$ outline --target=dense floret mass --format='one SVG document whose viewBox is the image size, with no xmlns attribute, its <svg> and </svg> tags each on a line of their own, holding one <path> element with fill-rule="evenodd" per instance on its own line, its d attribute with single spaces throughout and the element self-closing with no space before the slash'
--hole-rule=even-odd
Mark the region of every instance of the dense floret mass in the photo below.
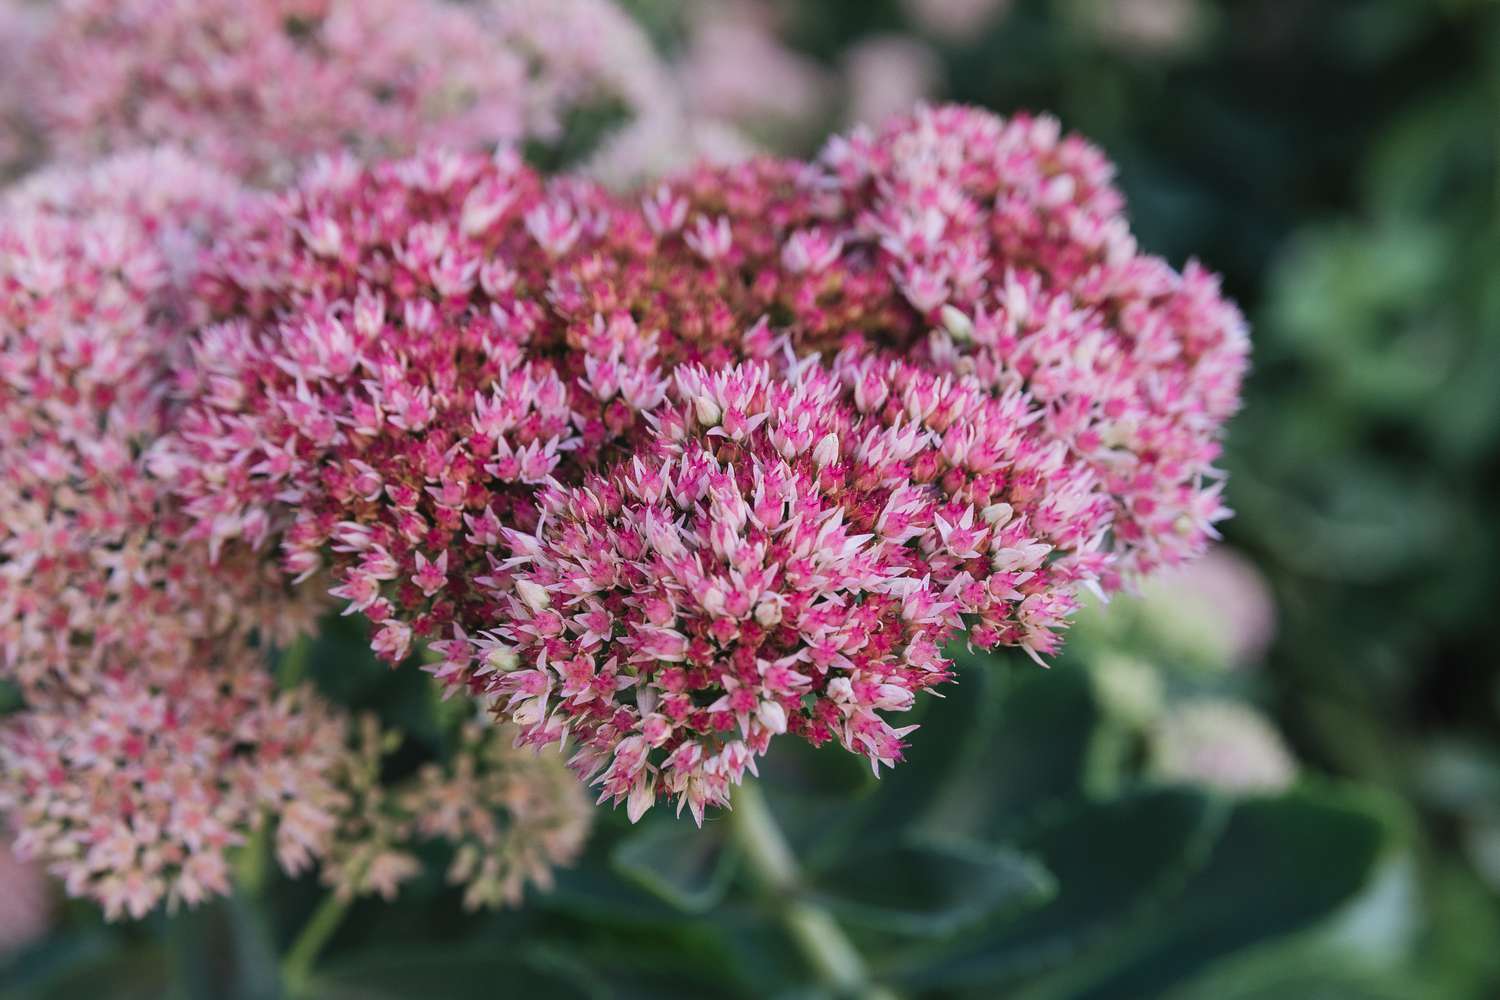
<svg viewBox="0 0 1500 1000">
<path fill-rule="evenodd" d="M 276 566 L 240 542 L 214 549 L 189 533 L 195 523 L 152 467 L 152 454 L 177 421 L 171 390 L 174 369 L 185 360 L 196 270 L 211 232 L 250 203 L 235 181 L 175 153 L 124 156 L 89 169 L 50 171 L 5 195 L 0 234 L 0 510 L 0 678 L 17 684 L 28 704 L 0 725 L 0 807 L 18 832 L 18 850 L 60 876 L 71 894 L 95 898 L 112 918 L 229 892 L 229 851 L 273 821 L 278 860 L 292 874 L 327 859 L 329 880 L 347 877 L 361 892 L 385 889 L 391 868 L 348 861 L 369 855 L 371 830 L 358 821 L 362 751 L 353 722 L 305 685 L 282 690 L 266 667 L 265 652 L 309 630 L 326 599 L 319 586 L 295 590 Z M 482 902 L 514 902 L 525 880 L 540 881 L 548 864 L 567 860 L 587 826 L 576 808 L 566 836 L 546 832 L 534 818 L 552 805 L 566 819 L 568 801 L 546 797 L 565 773 L 559 761 L 529 757 L 507 768 L 504 786 L 517 812 L 498 791 L 476 805 L 494 818 L 487 842 L 513 864 L 475 876 Z M 524 800 L 530 782 L 542 805 Z"/>
<path fill-rule="evenodd" d="M 294 872 L 321 851 L 342 793 L 327 778 L 343 749 L 343 725 L 337 714 L 306 690 L 279 693 L 257 655 L 243 646 L 205 649 L 199 663 L 154 668 L 144 663 L 96 674 L 87 695 L 35 705 L 0 728 L 1 808 L 12 816 L 19 831 L 17 851 L 40 860 L 63 881 L 70 894 L 98 899 L 108 916 L 141 917 L 160 902 L 192 904 L 230 891 L 229 849 L 239 844 L 270 815 L 278 816 L 277 851 L 283 862 Z"/>
<path fill-rule="evenodd" d="M 505 624 L 477 642 L 480 672 L 530 742 L 551 743 L 573 734 L 582 744 L 574 766 L 600 778 L 604 793 L 640 813 L 662 788 L 701 817 L 705 804 L 719 804 L 775 734 L 790 732 L 819 745 L 834 738 L 878 767 L 899 760 L 904 733 L 878 714 L 909 709 L 916 694 L 948 678 L 941 647 L 972 614 L 978 639 L 1050 650 L 1079 575 L 1087 573 L 1109 509 L 1090 489 L 1093 480 L 1060 462 L 1060 447 L 1031 440 L 1017 411 L 1019 395 L 1002 401 L 897 362 L 844 360 L 831 375 L 812 361 L 795 363 L 783 379 L 759 362 L 712 373 L 695 365 L 678 369 L 668 404 L 652 416 L 656 449 L 574 489 L 545 489 L 537 532 L 506 531 L 513 578 L 487 577 L 506 602 Z"/>
<path fill-rule="evenodd" d="M 659 793 L 694 808 L 720 801 L 776 731 L 840 742 L 878 764 L 899 758 L 902 732 L 882 720 L 947 673 L 938 649 L 967 626 L 970 642 L 1052 653 L 1081 587 L 1105 590 L 1202 550 L 1221 516 L 1217 434 L 1236 403 L 1247 351 L 1243 320 L 1198 266 L 1179 272 L 1137 251 L 1102 154 L 1049 121 L 948 106 L 834 140 L 815 163 L 768 160 L 696 168 L 639 197 L 618 196 L 575 178 L 545 182 L 506 152 L 490 158 L 434 153 L 364 169 L 350 160 L 325 160 L 293 191 L 248 213 L 204 275 L 202 299 L 217 316 L 180 372 L 185 415 L 152 467 L 174 483 L 205 545 L 275 545 L 290 576 L 330 571 L 336 597 L 375 622 L 374 648 L 395 662 L 424 640 L 442 656 L 434 669 L 447 683 L 489 696 L 536 743 L 579 737 L 575 765 L 638 814 Z"/>
<path fill-rule="evenodd" d="M 28 126 L 57 157 L 74 161 L 161 144 L 178 146 L 240 177 L 259 183 L 285 183 L 315 155 L 342 149 L 367 157 L 395 156 L 437 145 L 472 151 L 523 141 L 560 142 L 573 113 L 615 107 L 626 122 L 683 118 L 663 111 L 671 83 L 643 32 L 607 0 L 483 0 L 474 4 L 451 0 L 65 0 L 24 21 L 31 41 L 13 58 L 16 72 L 0 72 L 0 126 L 16 120 L 0 139 L 18 144 Z M 0 17 L 21 24 L 17 13 L 0 6 Z"/>
<path fill-rule="evenodd" d="M 181 161 L 148 159 L 111 162 L 90 175 L 64 173 L 35 182 L 9 198 L 0 231 L 0 415 L 7 443 L 0 451 L 0 577 L 0 661 L 6 675 L 28 688 L 88 688 L 92 674 L 142 659 L 183 665 L 202 653 L 199 643 L 211 637 L 260 631 L 267 639 L 283 639 L 309 621 L 276 572 L 241 553 L 228 554 L 215 566 L 204 548 L 178 539 L 189 524 L 164 485 L 145 469 L 145 455 L 164 430 L 170 367 L 185 343 L 178 267 L 168 256 L 172 248 L 192 250 L 194 235 L 180 220 L 198 217 L 199 203 L 235 190 L 219 176 Z M 160 185 L 147 194 L 145 173 L 164 162 L 179 168 L 157 176 L 166 183 L 184 182 L 176 195 Z M 100 185 L 113 185 L 117 198 L 107 204 Z"/>
</svg>

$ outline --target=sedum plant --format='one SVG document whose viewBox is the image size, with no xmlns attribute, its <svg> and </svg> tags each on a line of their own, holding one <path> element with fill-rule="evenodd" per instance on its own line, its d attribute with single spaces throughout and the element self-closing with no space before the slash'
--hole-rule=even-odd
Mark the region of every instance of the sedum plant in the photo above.
<svg viewBox="0 0 1500 1000">
<path fill-rule="evenodd" d="M 527 161 L 602 84 L 639 96 L 646 78 L 558 37 L 535 4 L 430 5 L 69 3 L 35 19 L 42 53 L 107 69 L 25 96 L 27 126 L 62 159 L 4 194 L 0 236 L 0 670 L 13 704 L 0 723 L 0 805 L 17 851 L 114 919 L 155 922 L 171 945 L 126 949 L 113 931 L 89 960 L 37 958 L 25 988 L 79 991 L 93 974 L 199 993 L 394 996 L 510 984 L 527 995 L 1142 996 L 1213 973 L 1218 959 L 1312 925 L 1358 897 L 1386 855 L 1390 824 L 1377 803 L 1300 784 L 1273 730 L 1206 698 L 1127 718 L 1062 638 L 1087 594 L 1103 600 L 1202 556 L 1228 512 L 1217 458 L 1248 361 L 1247 325 L 1196 261 L 1179 270 L 1138 248 L 1105 155 L 1049 118 L 931 105 L 831 138 L 815 158 L 698 159 L 631 193 Z M 193 967 L 197 936 L 217 936 L 221 967 Z M 327 894 L 315 903 L 293 879 L 313 869 Z"/>
</svg>

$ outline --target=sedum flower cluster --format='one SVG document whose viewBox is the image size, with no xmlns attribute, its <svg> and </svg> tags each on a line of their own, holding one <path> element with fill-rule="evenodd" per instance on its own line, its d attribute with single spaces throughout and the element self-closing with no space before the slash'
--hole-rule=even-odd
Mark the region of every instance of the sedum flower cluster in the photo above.
<svg viewBox="0 0 1500 1000">
<path fill-rule="evenodd" d="M 1218 432 L 1236 405 L 1247 352 L 1246 326 L 1211 274 L 1191 262 L 1181 273 L 1135 246 L 1105 157 L 1051 120 L 940 106 L 837 138 L 811 163 L 766 159 L 689 169 L 642 195 L 617 195 L 578 177 L 543 178 L 507 151 L 492 157 L 434 151 L 366 167 L 349 158 L 321 159 L 294 189 L 240 211 L 194 286 L 207 322 L 176 370 L 180 418 L 152 453 L 149 469 L 179 497 L 191 540 L 213 552 L 268 551 L 294 582 L 329 575 L 331 595 L 372 622 L 372 647 L 393 664 L 427 643 L 443 683 L 482 698 L 530 744 L 572 743 L 574 768 L 636 817 L 665 795 L 702 819 L 782 733 L 841 745 L 878 766 L 898 761 L 908 729 L 889 721 L 949 675 L 942 648 L 951 639 L 1051 654 L 1083 587 L 1106 592 L 1202 552 L 1222 516 Z"/>
<path fill-rule="evenodd" d="M 89 169 L 47 171 L 4 195 L 0 217 L 0 508 L 0 678 L 19 688 L 27 708 L 0 721 L 0 807 L 17 833 L 16 850 L 61 878 L 70 893 L 99 900 L 108 916 L 141 916 L 162 901 L 192 903 L 230 890 L 230 851 L 272 820 L 277 857 L 293 873 L 332 853 L 354 796 L 347 780 L 353 722 L 306 684 L 280 690 L 264 664 L 264 649 L 309 631 L 326 598 L 315 588 L 293 589 L 275 567 L 245 546 L 215 551 L 189 535 L 193 523 L 149 459 L 174 424 L 174 369 L 184 361 L 195 304 L 191 290 L 210 235 L 251 199 L 227 176 L 176 153 L 124 155 Z M 528 842 L 514 845 L 497 836 L 497 850 L 527 857 L 522 873 L 532 878 L 575 852 L 577 839 L 532 835 L 519 821 L 548 809 L 577 816 L 574 800 L 547 792 L 559 786 L 551 760 L 506 761 L 511 784 L 532 784 L 543 801 L 504 829 Z M 489 892 L 484 901 L 513 901 L 520 876 L 512 876 L 504 893 Z M 508 800 L 492 795 L 475 808 L 507 810 Z"/>
<path fill-rule="evenodd" d="M 0 18 L 29 28 L 29 42 L 14 58 L 16 73 L 0 73 L 0 113 L 19 108 L 56 157 L 76 161 L 153 144 L 175 145 L 240 177 L 259 182 L 286 182 L 315 154 L 343 148 L 368 157 L 400 155 L 435 144 L 470 150 L 523 141 L 560 142 L 570 113 L 596 104 L 619 105 L 627 120 L 656 119 L 663 70 L 640 30 L 608 0 L 271 0 L 64 0 L 24 21 L 4 3 Z M 19 143 L 20 124 L 9 133 Z"/>
</svg>

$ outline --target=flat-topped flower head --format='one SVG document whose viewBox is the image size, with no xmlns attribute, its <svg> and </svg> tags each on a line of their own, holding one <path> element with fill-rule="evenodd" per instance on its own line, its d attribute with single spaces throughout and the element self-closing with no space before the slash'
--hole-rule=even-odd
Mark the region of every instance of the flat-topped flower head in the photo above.
<svg viewBox="0 0 1500 1000">
<path fill-rule="evenodd" d="M 634 449 L 651 430 L 642 418 L 663 400 L 668 372 L 685 361 L 719 368 L 747 354 L 766 354 L 777 342 L 763 314 L 807 300 L 798 345 L 840 344 L 847 312 L 813 303 L 825 274 L 777 277 L 784 251 L 778 234 L 811 217 L 817 198 L 797 191 L 794 169 L 771 161 L 703 173 L 684 192 L 623 199 L 575 178 L 545 182 L 509 152 L 492 158 L 437 153 L 365 169 L 348 159 L 324 160 L 289 194 L 254 205 L 226 237 L 200 283 L 202 302 L 225 320 L 202 331 L 180 372 L 178 392 L 186 401 L 172 442 L 158 451 L 153 469 L 175 482 L 200 539 L 216 552 L 231 539 L 280 546 L 284 569 L 297 579 L 330 565 L 339 598 L 377 624 L 377 651 L 396 662 L 415 639 L 445 638 L 454 624 L 492 621 L 499 608 L 472 585 L 500 528 L 533 524 L 536 488 L 549 477 L 572 483 Z M 804 248 L 822 266 L 829 251 L 810 236 Z"/>
<path fill-rule="evenodd" d="M 1103 155 L 1049 121 L 938 107 L 833 142 L 814 164 L 766 159 L 693 169 L 638 196 L 618 196 L 572 176 L 545 181 L 505 152 L 490 159 L 438 152 L 366 168 L 347 158 L 321 161 L 295 190 L 246 214 L 205 269 L 203 304 L 223 321 L 204 329 L 178 381 L 184 411 L 152 470 L 170 478 L 207 547 L 276 546 L 291 577 L 329 569 L 337 598 L 375 623 L 374 649 L 393 663 L 424 641 L 441 656 L 431 669 L 451 687 L 485 695 L 536 744 L 577 738 L 576 765 L 637 816 L 659 795 L 673 795 L 701 816 L 781 731 L 840 743 L 880 764 L 899 757 L 902 733 L 882 717 L 948 674 L 937 650 L 966 626 L 969 642 L 1053 654 L 1081 587 L 1102 591 L 1200 551 L 1223 512 L 1214 457 L 1246 363 L 1243 321 L 1199 267 L 1179 272 L 1137 251 Z"/>
</svg>

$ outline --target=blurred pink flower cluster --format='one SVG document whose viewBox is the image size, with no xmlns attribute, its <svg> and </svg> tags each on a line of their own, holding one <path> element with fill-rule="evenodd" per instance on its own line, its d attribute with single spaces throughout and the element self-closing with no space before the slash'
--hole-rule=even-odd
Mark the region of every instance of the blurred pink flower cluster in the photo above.
<svg viewBox="0 0 1500 1000">
<path fill-rule="evenodd" d="M 583 106 L 618 104 L 626 120 L 651 119 L 656 131 L 668 130 L 660 105 L 670 82 L 645 36 L 622 11 L 606 0 L 479 0 L 64 0 L 50 7 L 24 12 L 9 1 L 0 5 L 0 21 L 20 39 L 0 73 L 0 111 L 23 119 L 0 131 L 0 141 L 19 144 L 27 125 L 55 157 L 82 162 L 101 154 L 159 144 L 176 146 L 239 177 L 262 183 L 289 182 L 313 155 L 342 148 L 366 157 L 402 155 L 433 145 L 476 151 L 530 139 L 546 143 L 562 139 L 568 116 Z M 673 122 L 670 130 L 687 132 L 687 124 Z"/>
<path fill-rule="evenodd" d="M 4 195 L 0 232 L 0 419 L 6 430 L 0 471 L 0 677 L 18 684 L 29 706 L 0 726 L 0 807 L 18 831 L 17 849 L 63 879 L 69 893 L 97 898 L 110 916 L 140 916 L 161 901 L 192 903 L 229 890 L 229 851 L 272 817 L 280 862 L 295 873 L 329 852 L 351 796 L 343 785 L 349 719 L 305 685 L 281 692 L 265 666 L 263 648 L 309 631 L 326 599 L 317 587 L 294 590 L 276 568 L 245 547 L 214 553 L 187 533 L 191 523 L 164 482 L 150 471 L 150 456 L 174 421 L 173 368 L 183 361 L 194 305 L 189 294 L 210 233 L 251 202 L 234 180 L 180 155 L 164 152 L 119 156 L 93 168 L 45 171 Z M 572 843 L 542 840 L 514 847 L 557 862 L 572 854 Z M 556 787 L 555 764 L 531 762 L 539 788 Z M 558 810 L 574 800 L 552 796 Z"/>
<path fill-rule="evenodd" d="M 1180 273 L 1135 248 L 1103 155 L 1050 121 L 945 106 L 834 139 L 814 163 L 768 160 L 691 170 L 634 199 L 571 177 L 544 181 L 510 154 L 489 158 L 437 152 L 365 169 L 347 158 L 321 161 L 296 189 L 245 214 L 204 272 L 199 298 L 221 321 L 204 329 L 179 377 L 185 412 L 151 465 L 182 497 L 193 537 L 211 548 L 276 545 L 289 577 L 331 572 L 334 596 L 375 623 L 374 649 L 395 663 L 423 640 L 443 657 L 432 669 L 446 682 L 485 696 L 535 744 L 579 739 L 574 765 L 638 815 L 663 793 L 702 816 L 780 732 L 839 742 L 877 764 L 899 760 L 904 732 L 883 720 L 947 674 L 940 646 L 965 630 L 971 643 L 1052 653 L 1081 586 L 1101 589 L 1202 552 L 1221 516 L 1218 431 L 1235 407 L 1248 344 L 1242 318 L 1195 263 Z"/>
</svg>

